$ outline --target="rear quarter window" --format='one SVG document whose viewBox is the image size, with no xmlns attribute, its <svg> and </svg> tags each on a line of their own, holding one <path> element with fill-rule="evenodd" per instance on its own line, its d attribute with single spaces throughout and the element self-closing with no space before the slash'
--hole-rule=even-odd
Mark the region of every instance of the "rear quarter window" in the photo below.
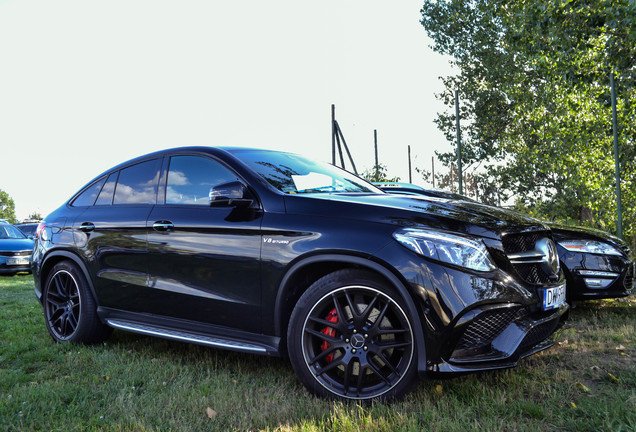
<svg viewBox="0 0 636 432">
<path fill-rule="evenodd" d="M 155 159 L 149 161 L 140 163 L 121 170 L 119 176 L 115 190 L 113 204 L 156 204 L 157 187 L 160 174 L 161 164 L 161 159 Z"/>
<path fill-rule="evenodd" d="M 92 206 L 95 202 L 104 184 L 106 177 L 99 180 L 91 185 L 78 195 L 73 201 L 71 205 L 75 207 Z"/>
</svg>

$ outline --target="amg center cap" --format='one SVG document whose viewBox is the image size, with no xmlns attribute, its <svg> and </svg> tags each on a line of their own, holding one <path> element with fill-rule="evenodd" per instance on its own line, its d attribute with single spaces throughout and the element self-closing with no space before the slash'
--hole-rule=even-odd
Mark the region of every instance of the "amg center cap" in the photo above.
<svg viewBox="0 0 636 432">
<path fill-rule="evenodd" d="M 354 334 L 351 339 L 350 343 L 352 347 L 356 349 L 360 349 L 364 346 L 365 340 L 364 336 L 360 334 Z"/>
</svg>

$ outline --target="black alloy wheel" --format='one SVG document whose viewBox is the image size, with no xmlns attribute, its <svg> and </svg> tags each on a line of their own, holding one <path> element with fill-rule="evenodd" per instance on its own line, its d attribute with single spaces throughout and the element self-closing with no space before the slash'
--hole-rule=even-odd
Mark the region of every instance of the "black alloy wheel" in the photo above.
<svg viewBox="0 0 636 432">
<path fill-rule="evenodd" d="M 300 299 L 292 315 L 289 332 L 290 357 L 295 370 L 305 385 L 316 394 L 350 400 L 392 399 L 403 396 L 416 382 L 416 354 L 414 336 L 411 321 L 404 311 L 401 298 L 369 272 L 358 270 L 341 270 L 325 277 L 314 283 Z"/>
<path fill-rule="evenodd" d="M 62 261 L 54 266 L 47 279 L 43 295 L 44 316 L 48 330 L 54 340 L 60 342 L 67 341 L 87 343 L 95 343 L 104 341 L 113 330 L 101 323 L 97 317 L 96 306 L 83 273 L 75 264 L 69 261 Z"/>
</svg>

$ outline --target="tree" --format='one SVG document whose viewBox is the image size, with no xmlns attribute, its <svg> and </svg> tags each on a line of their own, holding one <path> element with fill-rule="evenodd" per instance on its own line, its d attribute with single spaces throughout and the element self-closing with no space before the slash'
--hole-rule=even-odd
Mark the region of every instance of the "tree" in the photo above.
<svg viewBox="0 0 636 432">
<path fill-rule="evenodd" d="M 610 73 L 615 74 L 619 101 L 618 112 L 622 144 L 621 169 L 623 192 L 625 235 L 634 236 L 634 210 L 636 206 L 636 123 L 632 121 L 636 116 L 636 3 L 632 0 L 530 0 L 522 2 L 510 2 L 503 0 L 425 0 L 422 11 L 422 24 L 435 43 L 434 50 L 453 56 L 459 75 L 444 79 L 446 90 L 438 96 L 449 108 L 435 120 L 452 144 L 455 136 L 454 91 L 460 91 L 462 131 L 462 161 L 465 167 L 477 166 L 498 184 L 503 195 L 514 194 L 522 206 L 540 206 L 542 212 L 552 218 L 591 219 L 613 230 L 616 211 L 609 78 Z M 444 163 L 456 163 L 455 153 L 438 155 Z"/>
<path fill-rule="evenodd" d="M 486 204 L 495 205 L 500 204 L 497 184 L 487 175 L 483 173 L 473 172 L 463 172 L 463 195 Z M 439 171 L 435 174 L 435 183 L 437 188 L 448 191 L 458 193 L 458 170 L 456 164 L 450 164 L 446 173 Z M 432 176 L 430 172 L 416 168 L 416 172 L 420 173 L 424 181 L 428 183 L 432 183 Z"/>
<path fill-rule="evenodd" d="M 28 219 L 33 220 L 41 220 L 43 219 L 42 215 L 38 212 L 34 212 L 29 214 Z"/>
<path fill-rule="evenodd" d="M 362 173 L 362 178 L 370 182 L 399 182 L 401 178 L 397 177 L 393 177 L 389 178 L 387 173 L 388 169 L 386 165 L 382 164 L 376 164 L 373 168 L 369 170 L 365 170 L 363 174 Z"/>
<path fill-rule="evenodd" d="M 0 189 L 0 219 L 5 219 L 12 223 L 16 223 L 15 212 L 15 207 L 13 199 L 4 191 Z"/>
</svg>

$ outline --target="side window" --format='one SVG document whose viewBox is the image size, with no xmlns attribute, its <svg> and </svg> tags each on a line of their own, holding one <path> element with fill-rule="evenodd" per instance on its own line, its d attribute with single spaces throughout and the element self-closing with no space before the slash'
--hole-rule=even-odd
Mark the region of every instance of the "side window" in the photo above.
<svg viewBox="0 0 636 432">
<path fill-rule="evenodd" d="M 75 198 L 71 205 L 75 207 L 92 206 L 95 202 L 97 197 L 101 190 L 106 178 L 104 177 L 91 185 Z"/>
<path fill-rule="evenodd" d="M 119 172 L 115 172 L 110 175 L 106 181 L 94 205 L 111 205 L 113 200 L 113 196 L 117 179 Z"/>
<path fill-rule="evenodd" d="M 209 193 L 211 188 L 217 185 L 237 180 L 238 178 L 234 173 L 217 162 L 203 157 L 195 156 L 173 156 L 170 160 L 167 183 L 166 198 L 166 204 L 174 204 L 209 205 Z"/>
<path fill-rule="evenodd" d="M 130 167 L 121 170 L 119 176 L 115 192 L 113 204 L 156 204 L 156 192 L 161 166 L 161 159 L 155 159 L 150 161 L 140 163 Z"/>
</svg>

